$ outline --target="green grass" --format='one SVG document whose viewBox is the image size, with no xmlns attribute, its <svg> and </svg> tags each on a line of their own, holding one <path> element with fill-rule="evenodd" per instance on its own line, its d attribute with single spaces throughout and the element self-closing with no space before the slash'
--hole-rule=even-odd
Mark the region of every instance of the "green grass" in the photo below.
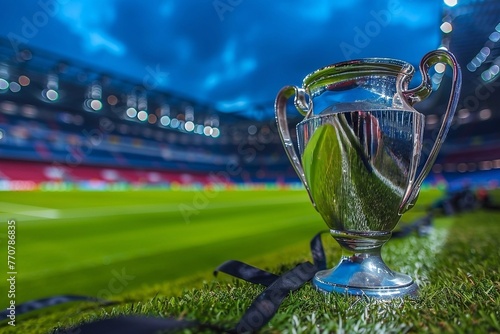
<svg viewBox="0 0 500 334">
<path fill-rule="evenodd" d="M 212 269 L 230 256 L 245 259 L 306 239 L 317 230 L 323 227 L 303 192 L 262 191 L 258 192 L 229 192 L 211 193 L 209 198 L 202 192 L 188 192 L 143 191 L 139 192 L 68 192 L 0 193 L 1 210 L 16 212 L 4 214 L 2 237 L 6 237 L 6 220 L 14 217 L 17 221 L 17 302 L 56 294 L 69 293 L 96 295 L 108 286 L 114 272 L 123 270 L 130 276 L 135 276 L 121 292 L 148 284 L 169 280 Z M 19 205 L 49 208 L 58 212 L 47 211 L 62 218 L 58 219 L 28 220 L 36 218 L 25 213 L 46 215 L 47 210 L 25 207 Z M 5 243 L 1 248 L 2 254 L 6 254 Z M 0 287 L 5 287 L 3 280 Z"/>
<path fill-rule="evenodd" d="M 132 205 L 144 204 L 172 206 L 170 211 L 144 213 L 149 207 L 136 214 L 129 213 L 84 219 L 78 218 L 22 222 L 18 212 L 18 231 L 19 293 L 27 299 L 65 292 L 106 295 L 120 304 L 104 307 L 90 303 L 75 303 L 52 308 L 19 317 L 16 329 L 0 327 L 7 332 L 30 333 L 46 333 L 58 328 L 64 329 L 81 322 L 121 314 L 142 314 L 180 317 L 233 326 L 263 288 L 221 275 L 216 280 L 210 275 L 214 266 L 227 259 L 240 259 L 278 274 L 309 258 L 308 241 L 317 231 L 325 228 L 302 192 L 264 191 L 260 192 L 222 192 L 210 200 L 208 205 L 186 223 L 177 209 L 179 203 L 193 204 L 194 192 L 78 193 L 0 193 L 0 201 L 59 209 L 61 216 L 73 214 L 69 209 L 92 208 L 82 211 L 96 215 L 107 207 L 123 205 L 125 211 Z M 384 258 L 392 268 L 412 275 L 421 287 L 419 299 L 381 302 L 336 295 L 322 295 L 308 285 L 287 298 L 270 324 L 262 330 L 266 333 L 394 332 L 450 332 L 491 333 L 500 332 L 500 247 L 500 213 L 479 211 L 436 220 L 436 227 L 431 236 L 422 239 L 416 236 L 390 241 L 384 248 Z M 424 213 L 424 208 L 438 196 L 438 192 L 428 191 L 421 194 L 418 205 L 403 218 L 408 221 Z M 134 278 L 110 292 L 108 285 L 113 276 L 112 271 L 123 269 Z M 325 236 L 324 240 L 331 266 L 338 260 L 339 248 L 331 238 Z"/>
</svg>

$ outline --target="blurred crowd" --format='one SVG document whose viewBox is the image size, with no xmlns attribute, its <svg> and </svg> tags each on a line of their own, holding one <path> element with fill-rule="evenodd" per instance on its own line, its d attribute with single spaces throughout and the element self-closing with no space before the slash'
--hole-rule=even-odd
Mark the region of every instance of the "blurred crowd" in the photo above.
<svg viewBox="0 0 500 334">
<path fill-rule="evenodd" d="M 492 194 L 486 188 L 479 188 L 475 190 L 470 187 L 466 186 L 460 190 L 450 191 L 440 200 L 434 203 L 431 207 L 431 211 L 439 211 L 447 215 L 451 215 L 462 212 L 469 211 L 480 208 L 491 210 L 500 210 L 500 205 L 494 202 Z"/>
</svg>

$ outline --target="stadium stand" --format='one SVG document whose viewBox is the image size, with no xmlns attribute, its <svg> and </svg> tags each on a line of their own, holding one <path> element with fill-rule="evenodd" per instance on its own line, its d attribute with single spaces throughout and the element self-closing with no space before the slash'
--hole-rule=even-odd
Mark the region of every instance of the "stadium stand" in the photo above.
<svg viewBox="0 0 500 334">
<path fill-rule="evenodd" d="M 285 154 L 271 114 L 273 102 L 255 108 L 257 118 L 251 119 L 238 113 L 221 113 L 213 107 L 173 93 L 151 89 L 122 75 L 113 74 L 97 70 L 89 70 L 87 65 L 61 60 L 59 56 L 41 50 L 25 49 L 15 53 L 6 40 L 0 40 L 0 177 L 4 189 L 9 188 L 6 184 L 14 182 L 15 188 L 22 182 L 29 181 L 36 186 L 46 183 L 73 183 L 100 187 L 107 184 L 124 184 L 142 186 L 155 186 L 176 184 L 193 185 L 218 182 L 226 184 L 253 183 L 297 184 L 298 179 Z M 488 104 L 493 102 L 485 99 L 474 114 L 463 108 L 458 111 L 455 123 L 427 182 L 434 184 L 442 184 L 452 188 L 468 181 L 486 187 L 496 187 L 500 178 L 500 134 Z M 426 138 L 434 138 L 440 121 L 433 110 L 444 110 L 445 102 L 436 94 L 417 108 L 427 116 Z M 470 86 L 471 80 L 465 80 L 466 92 L 474 92 L 475 86 Z M 300 121 L 301 116 L 290 116 L 290 126 Z M 443 80 L 444 91 L 448 82 Z"/>
</svg>

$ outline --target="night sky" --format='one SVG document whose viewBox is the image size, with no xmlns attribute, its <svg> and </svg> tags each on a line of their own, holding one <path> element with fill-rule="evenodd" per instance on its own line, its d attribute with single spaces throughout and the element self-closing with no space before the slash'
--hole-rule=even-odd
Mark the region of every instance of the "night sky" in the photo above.
<svg viewBox="0 0 500 334">
<path fill-rule="evenodd" d="M 417 66 L 424 53 L 440 47 L 442 2 L 434 0 L 348 1 L 319 0 L 315 1 L 213 0 L 172 1 L 168 0 L 66 0 L 14 1 L 2 1 L 0 8 L 0 35 L 27 45 L 45 49 L 66 58 L 74 59 L 96 69 L 131 77 L 153 88 L 176 92 L 213 105 L 222 111 L 238 111 L 255 104 L 269 104 L 282 86 L 290 84 L 299 85 L 306 74 L 322 66 L 350 59 L 369 57 L 389 57 L 405 60 Z"/>
</svg>

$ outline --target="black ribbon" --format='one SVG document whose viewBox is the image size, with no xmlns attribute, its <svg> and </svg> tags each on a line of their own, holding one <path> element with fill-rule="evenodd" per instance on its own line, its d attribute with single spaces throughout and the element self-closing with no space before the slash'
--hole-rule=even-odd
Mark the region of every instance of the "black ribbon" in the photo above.
<svg viewBox="0 0 500 334">
<path fill-rule="evenodd" d="M 269 286 L 281 276 L 279 276 L 269 272 L 252 266 L 237 260 L 228 260 L 214 270 L 214 274 L 216 277 L 219 271 L 251 283 Z M 326 269 L 326 258 L 323 245 L 321 239 L 321 235 L 329 231 L 322 231 L 315 235 L 310 242 L 310 249 L 316 271 Z"/>
<path fill-rule="evenodd" d="M 179 319 L 167 318 L 146 317 L 142 316 L 123 316 L 119 317 L 106 319 L 82 325 L 71 330 L 69 333 L 88 334 L 119 334 L 136 334 L 140 333 L 143 334 L 156 333 L 160 331 L 174 331 L 191 328 L 200 328 L 211 329 L 217 332 L 224 333 L 225 331 L 217 326 L 205 325 L 198 322 Z M 59 332 L 54 332 L 55 334 Z"/>
<path fill-rule="evenodd" d="M 107 305 L 113 303 L 111 302 L 96 298 L 87 296 L 73 295 L 60 295 L 36 300 L 32 300 L 15 306 L 15 314 L 16 316 L 40 309 L 65 303 L 76 301 L 83 301 L 98 302 L 103 303 Z M 3 320 L 9 315 L 11 310 L 7 308 L 5 311 L 0 312 L 0 318 Z"/>
<path fill-rule="evenodd" d="M 318 270 L 321 270 L 326 269 L 326 258 L 323 245 L 321 238 L 322 234 L 329 233 L 329 230 L 325 230 L 320 232 L 313 237 L 310 242 L 310 249 L 313 260 L 314 265 L 316 266 Z"/>
<path fill-rule="evenodd" d="M 429 232 L 432 225 L 432 214 L 428 212 L 428 214 L 421 218 L 417 219 L 411 223 L 403 226 L 399 231 L 395 231 L 391 234 L 393 238 L 398 238 L 405 237 L 409 235 L 415 231 L 419 236 L 426 236 Z"/>
<path fill-rule="evenodd" d="M 256 284 L 267 286 L 271 285 L 279 276 L 255 267 L 247 264 L 240 261 L 234 260 L 230 260 L 225 262 L 218 267 L 214 271 L 214 277 L 220 272 L 239 278 L 251 283 Z"/>
<path fill-rule="evenodd" d="M 236 333 L 251 333 L 260 329 L 272 319 L 282 302 L 289 293 L 298 289 L 311 279 L 318 270 L 316 266 L 309 262 L 306 262 L 299 265 L 282 275 L 257 297 L 242 317 L 236 326 Z"/>
</svg>

